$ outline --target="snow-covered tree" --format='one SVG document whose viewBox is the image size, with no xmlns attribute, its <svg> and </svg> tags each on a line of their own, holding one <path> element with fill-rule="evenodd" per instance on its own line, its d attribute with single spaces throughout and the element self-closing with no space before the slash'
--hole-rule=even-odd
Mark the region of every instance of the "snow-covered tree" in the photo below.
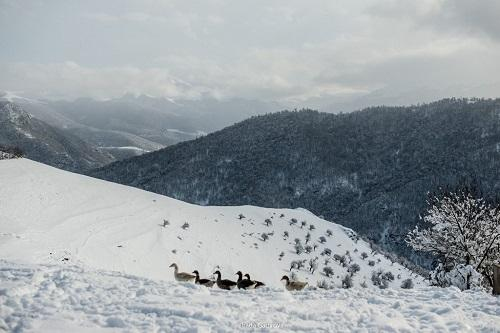
<svg viewBox="0 0 500 333">
<path fill-rule="evenodd" d="M 490 205 L 482 199 L 474 197 L 471 193 L 465 190 L 461 190 L 454 193 L 449 193 L 439 198 L 434 198 L 430 201 L 427 213 L 423 218 L 424 222 L 430 224 L 430 228 L 421 230 L 417 227 L 407 235 L 406 242 L 416 250 L 432 253 L 437 256 L 441 264 L 437 268 L 435 274 L 439 275 L 440 271 L 449 272 L 455 269 L 458 265 L 469 266 L 475 271 L 479 272 L 492 287 L 492 267 L 494 263 L 500 256 L 500 207 Z M 470 268 L 458 270 L 458 272 L 466 272 L 464 289 L 470 289 L 472 285 L 474 274 Z"/>
</svg>

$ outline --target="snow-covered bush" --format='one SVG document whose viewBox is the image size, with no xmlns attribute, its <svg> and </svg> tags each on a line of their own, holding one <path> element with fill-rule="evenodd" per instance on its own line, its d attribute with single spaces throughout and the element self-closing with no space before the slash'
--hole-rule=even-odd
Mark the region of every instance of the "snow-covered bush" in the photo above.
<svg viewBox="0 0 500 333">
<path fill-rule="evenodd" d="M 321 255 L 324 255 L 331 256 L 332 252 L 331 249 L 327 248 L 325 248 L 321 253 Z"/>
<path fill-rule="evenodd" d="M 320 236 L 322 237 L 319 237 L 319 242 L 322 244 L 326 243 L 326 238 L 324 236 Z"/>
<path fill-rule="evenodd" d="M 317 286 L 318 288 L 328 290 L 333 289 L 333 285 L 332 285 L 325 280 L 323 279 L 317 282 Z"/>
<path fill-rule="evenodd" d="M 329 238 L 330 237 L 333 235 L 333 232 L 329 229 L 326 230 L 326 234 Z"/>
<path fill-rule="evenodd" d="M 482 275 L 475 270 L 471 265 L 466 265 L 460 264 L 450 268 L 440 263 L 431 273 L 430 277 L 430 281 L 432 285 L 443 287 L 455 286 L 461 290 L 467 290 L 473 288 L 480 288 L 482 284 L 483 279 Z"/>
<path fill-rule="evenodd" d="M 408 279 L 403 280 L 401 286 L 401 288 L 406 289 L 412 289 L 414 286 L 412 279 L 408 278 Z"/>
<path fill-rule="evenodd" d="M 261 236 L 262 241 L 264 241 L 264 242 L 269 239 L 269 237 L 267 233 L 262 233 Z"/>
<path fill-rule="evenodd" d="M 395 280 L 394 279 L 394 275 L 390 272 L 385 272 L 384 274 L 383 270 L 379 269 L 380 270 L 374 271 L 373 270 L 371 278 L 373 285 L 377 286 L 381 289 L 386 289 L 389 285 L 389 281 Z"/>
<path fill-rule="evenodd" d="M 446 284 L 449 279 L 449 273 L 454 272 L 460 275 L 466 273 L 465 289 L 470 289 L 474 282 L 470 280 L 474 276 L 473 272 L 480 272 L 491 287 L 493 283 L 493 276 L 492 267 L 494 263 L 500 256 L 500 206 L 496 206 L 486 203 L 483 199 L 474 197 L 469 190 L 460 190 L 454 193 L 448 193 L 439 198 L 435 197 L 428 201 L 429 207 L 423 221 L 432 227 L 421 230 L 417 227 L 407 235 L 406 241 L 414 250 L 429 252 L 437 256 L 441 263 L 434 275 L 442 282 L 436 282 Z"/>
<path fill-rule="evenodd" d="M 333 269 L 331 267 L 327 266 L 326 265 L 323 269 L 323 273 L 328 277 L 331 277 L 334 273 Z"/>
<path fill-rule="evenodd" d="M 298 221 L 296 220 L 298 219 L 292 218 L 289 223 L 290 225 L 291 226 L 297 224 Z M 281 216 L 279 217 L 285 217 L 283 216 L 285 215 Z"/>
<path fill-rule="evenodd" d="M 286 239 L 290 236 L 289 235 L 288 231 L 284 231 L 283 236 L 284 239 Z"/>
<path fill-rule="evenodd" d="M 304 251 L 304 249 L 301 243 L 299 241 L 297 244 L 296 242 L 294 246 L 295 252 L 298 256 L 299 255 L 303 253 Z"/>
<path fill-rule="evenodd" d="M 346 274 L 342 280 L 342 287 L 346 289 L 348 289 L 352 287 L 353 286 L 353 282 L 352 277 L 350 274 Z"/>
<path fill-rule="evenodd" d="M 364 281 L 359 285 L 363 288 L 367 288 L 368 287 L 366 281 Z"/>
<path fill-rule="evenodd" d="M 189 228 L 190 227 L 189 223 L 186 222 L 180 227 L 185 230 Z"/>
<path fill-rule="evenodd" d="M 348 272 L 352 274 L 350 275 L 353 275 L 358 272 L 360 271 L 360 266 L 356 263 L 352 264 L 348 267 Z"/>
<path fill-rule="evenodd" d="M 394 281 L 395 278 L 392 272 L 388 271 L 389 272 L 386 272 L 382 274 L 382 278 L 389 281 Z"/>
<path fill-rule="evenodd" d="M 371 260 L 368 262 L 369 266 L 375 266 L 375 261 Z"/>
<path fill-rule="evenodd" d="M 309 270 L 313 275 L 315 271 L 316 270 L 318 265 L 317 262 L 317 258 L 313 259 L 310 259 L 309 262 Z"/>
<path fill-rule="evenodd" d="M 0 160 L 6 159 L 10 159 L 19 158 L 23 157 L 23 153 L 21 149 L 17 147 L 8 147 L 0 145 Z"/>
<path fill-rule="evenodd" d="M 306 227 L 307 222 L 306 221 L 302 221 L 301 223 L 301 227 L 302 229 L 305 225 Z"/>
<path fill-rule="evenodd" d="M 311 224 L 309 227 L 309 229 L 310 231 L 314 231 L 315 230 L 315 226 Z"/>
<path fill-rule="evenodd" d="M 272 221 L 269 219 L 265 219 L 265 222 L 266 226 L 272 226 Z"/>
<path fill-rule="evenodd" d="M 307 253 L 311 253 L 313 249 L 313 247 L 309 245 L 306 245 L 304 248 L 305 252 Z"/>
<path fill-rule="evenodd" d="M 369 255 L 365 252 L 362 252 L 361 255 L 361 257 L 363 260 L 367 258 L 368 256 Z"/>
<path fill-rule="evenodd" d="M 305 239 L 305 243 L 308 244 L 308 243 L 311 239 L 311 234 L 308 232 L 306 235 Z"/>
</svg>

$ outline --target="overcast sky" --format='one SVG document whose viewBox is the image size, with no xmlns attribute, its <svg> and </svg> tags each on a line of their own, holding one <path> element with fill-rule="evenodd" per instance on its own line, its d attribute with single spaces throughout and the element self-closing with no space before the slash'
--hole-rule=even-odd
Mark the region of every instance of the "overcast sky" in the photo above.
<svg viewBox="0 0 500 333">
<path fill-rule="evenodd" d="M 417 95 L 422 91 L 446 94 L 500 95 L 500 31 L 500 1 L 496 0 L 287 0 L 283 1 L 261 0 L 244 1 L 230 0 L 84 0 L 0 0 L 0 90 L 15 91 L 37 97 L 70 99 L 82 96 L 101 98 L 116 97 L 128 92 L 175 98 L 198 98 L 206 94 L 219 98 L 239 97 L 278 101 L 288 104 L 374 94 L 398 94 Z"/>
</svg>

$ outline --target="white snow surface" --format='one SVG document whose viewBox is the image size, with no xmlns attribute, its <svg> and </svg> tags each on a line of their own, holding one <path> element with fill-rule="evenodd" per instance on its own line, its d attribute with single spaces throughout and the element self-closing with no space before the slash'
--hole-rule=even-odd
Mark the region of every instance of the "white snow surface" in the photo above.
<svg viewBox="0 0 500 333">
<path fill-rule="evenodd" d="M 190 332 L 250 330 L 285 331 L 473 331 L 496 332 L 500 326 L 500 304 L 498 298 L 479 292 L 461 293 L 454 288 L 442 289 L 428 287 L 425 281 L 401 266 L 376 253 L 350 230 L 319 218 L 304 209 L 277 209 L 248 206 L 233 207 L 197 206 L 156 194 L 59 170 L 27 159 L 0 160 L 0 329 L 17 332 L 89 331 Z M 224 278 L 235 279 L 235 272 L 240 270 L 265 283 L 265 288 L 247 291 L 224 291 L 175 282 L 169 264 L 176 261 L 182 271 L 198 270 L 203 277 L 210 277 L 213 270 L 220 269 Z M 318 269 L 312 274 L 305 268 L 293 270 L 299 280 L 309 282 L 309 289 L 292 293 L 286 292 L 279 281 L 282 275 L 289 274 L 290 262 L 297 259 L 308 260 L 318 257 Z M 356 263 L 361 269 L 353 276 L 353 289 L 341 289 L 341 281 L 348 269 L 333 258 L 333 254 L 345 255 L 348 265 Z M 396 276 L 383 291 L 371 283 L 371 274 L 379 269 Z M 304 246 L 307 232 L 317 248 L 309 254 L 295 255 L 293 245 L 298 237 Z M 401 282 L 408 277 L 414 281 L 415 289 L 400 289 Z M 330 278 L 322 273 L 325 258 L 335 274 Z M 327 290 L 313 288 L 321 279 L 335 288 Z M 332 256 L 320 255 L 326 247 L 332 250 Z M 266 242 L 261 239 L 262 233 L 271 234 Z M 273 222 L 271 226 L 264 225 L 267 218 Z M 298 221 L 296 225 L 288 224 L 292 218 Z M 306 221 L 307 225 L 301 229 L 300 221 Z M 326 243 L 318 242 L 325 235 Z M 365 251 L 369 258 L 360 258 Z M 181 228 L 187 221 L 189 228 Z M 326 236 L 328 228 L 333 236 Z M 282 237 L 286 230 L 290 237 Z M 316 228 L 309 232 L 311 223 Z M 360 287 L 364 281 L 368 288 Z"/>
<path fill-rule="evenodd" d="M 324 290 L 308 290 L 292 293 L 287 292 L 280 288 L 267 288 L 248 291 L 226 291 L 214 288 L 209 289 L 189 283 L 181 283 L 143 278 L 116 272 L 85 269 L 77 266 L 45 265 L 22 265 L 0 261 L 0 329 L 16 332 L 232 332 L 258 331 L 281 332 L 297 331 L 302 332 L 484 332 L 490 333 L 499 332 L 500 299 L 481 292 L 462 292 L 456 288 L 386 289 L 365 289 L 361 288 Z"/>
</svg>

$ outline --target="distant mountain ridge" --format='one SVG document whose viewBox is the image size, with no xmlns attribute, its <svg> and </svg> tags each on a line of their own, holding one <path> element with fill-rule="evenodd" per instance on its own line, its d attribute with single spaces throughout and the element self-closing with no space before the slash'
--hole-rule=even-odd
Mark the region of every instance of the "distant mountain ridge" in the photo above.
<svg viewBox="0 0 500 333">
<path fill-rule="evenodd" d="M 66 170 L 81 172 L 108 164 L 114 160 L 112 156 L 93 147 L 72 134 L 68 132 L 52 127 L 44 122 L 33 117 L 17 104 L 0 100 L 0 146 L 15 148 L 19 148 L 26 157 L 44 163 Z"/>
<path fill-rule="evenodd" d="M 403 239 L 408 230 L 419 222 L 419 214 L 423 213 L 427 193 L 441 186 L 454 185 L 464 181 L 475 181 L 486 196 L 495 196 L 500 190 L 500 100 L 447 99 L 434 103 L 409 107 L 376 107 L 353 113 L 334 115 L 314 111 L 282 112 L 252 118 L 196 140 L 185 142 L 148 154 L 115 163 L 90 173 L 92 176 L 141 188 L 190 202 L 213 205 L 237 205 L 248 204 L 271 207 L 304 207 L 316 214 L 351 228 L 381 244 L 387 249 L 412 257 Z M 413 257 L 417 263 L 420 257 Z"/>
<path fill-rule="evenodd" d="M 207 97 L 199 100 L 181 100 L 177 101 L 167 98 L 127 94 L 121 97 L 107 100 L 96 100 L 89 98 L 80 98 L 72 101 L 58 100 L 48 100 L 38 101 L 11 94 L 0 97 L 17 103 L 35 117 L 57 128 L 68 130 L 90 144 L 107 151 L 116 159 L 121 159 L 139 155 L 145 152 L 153 151 L 182 141 L 189 140 L 225 127 L 254 115 L 280 110 L 282 107 L 274 103 L 269 103 L 253 100 L 237 99 L 219 100 Z"/>
</svg>

